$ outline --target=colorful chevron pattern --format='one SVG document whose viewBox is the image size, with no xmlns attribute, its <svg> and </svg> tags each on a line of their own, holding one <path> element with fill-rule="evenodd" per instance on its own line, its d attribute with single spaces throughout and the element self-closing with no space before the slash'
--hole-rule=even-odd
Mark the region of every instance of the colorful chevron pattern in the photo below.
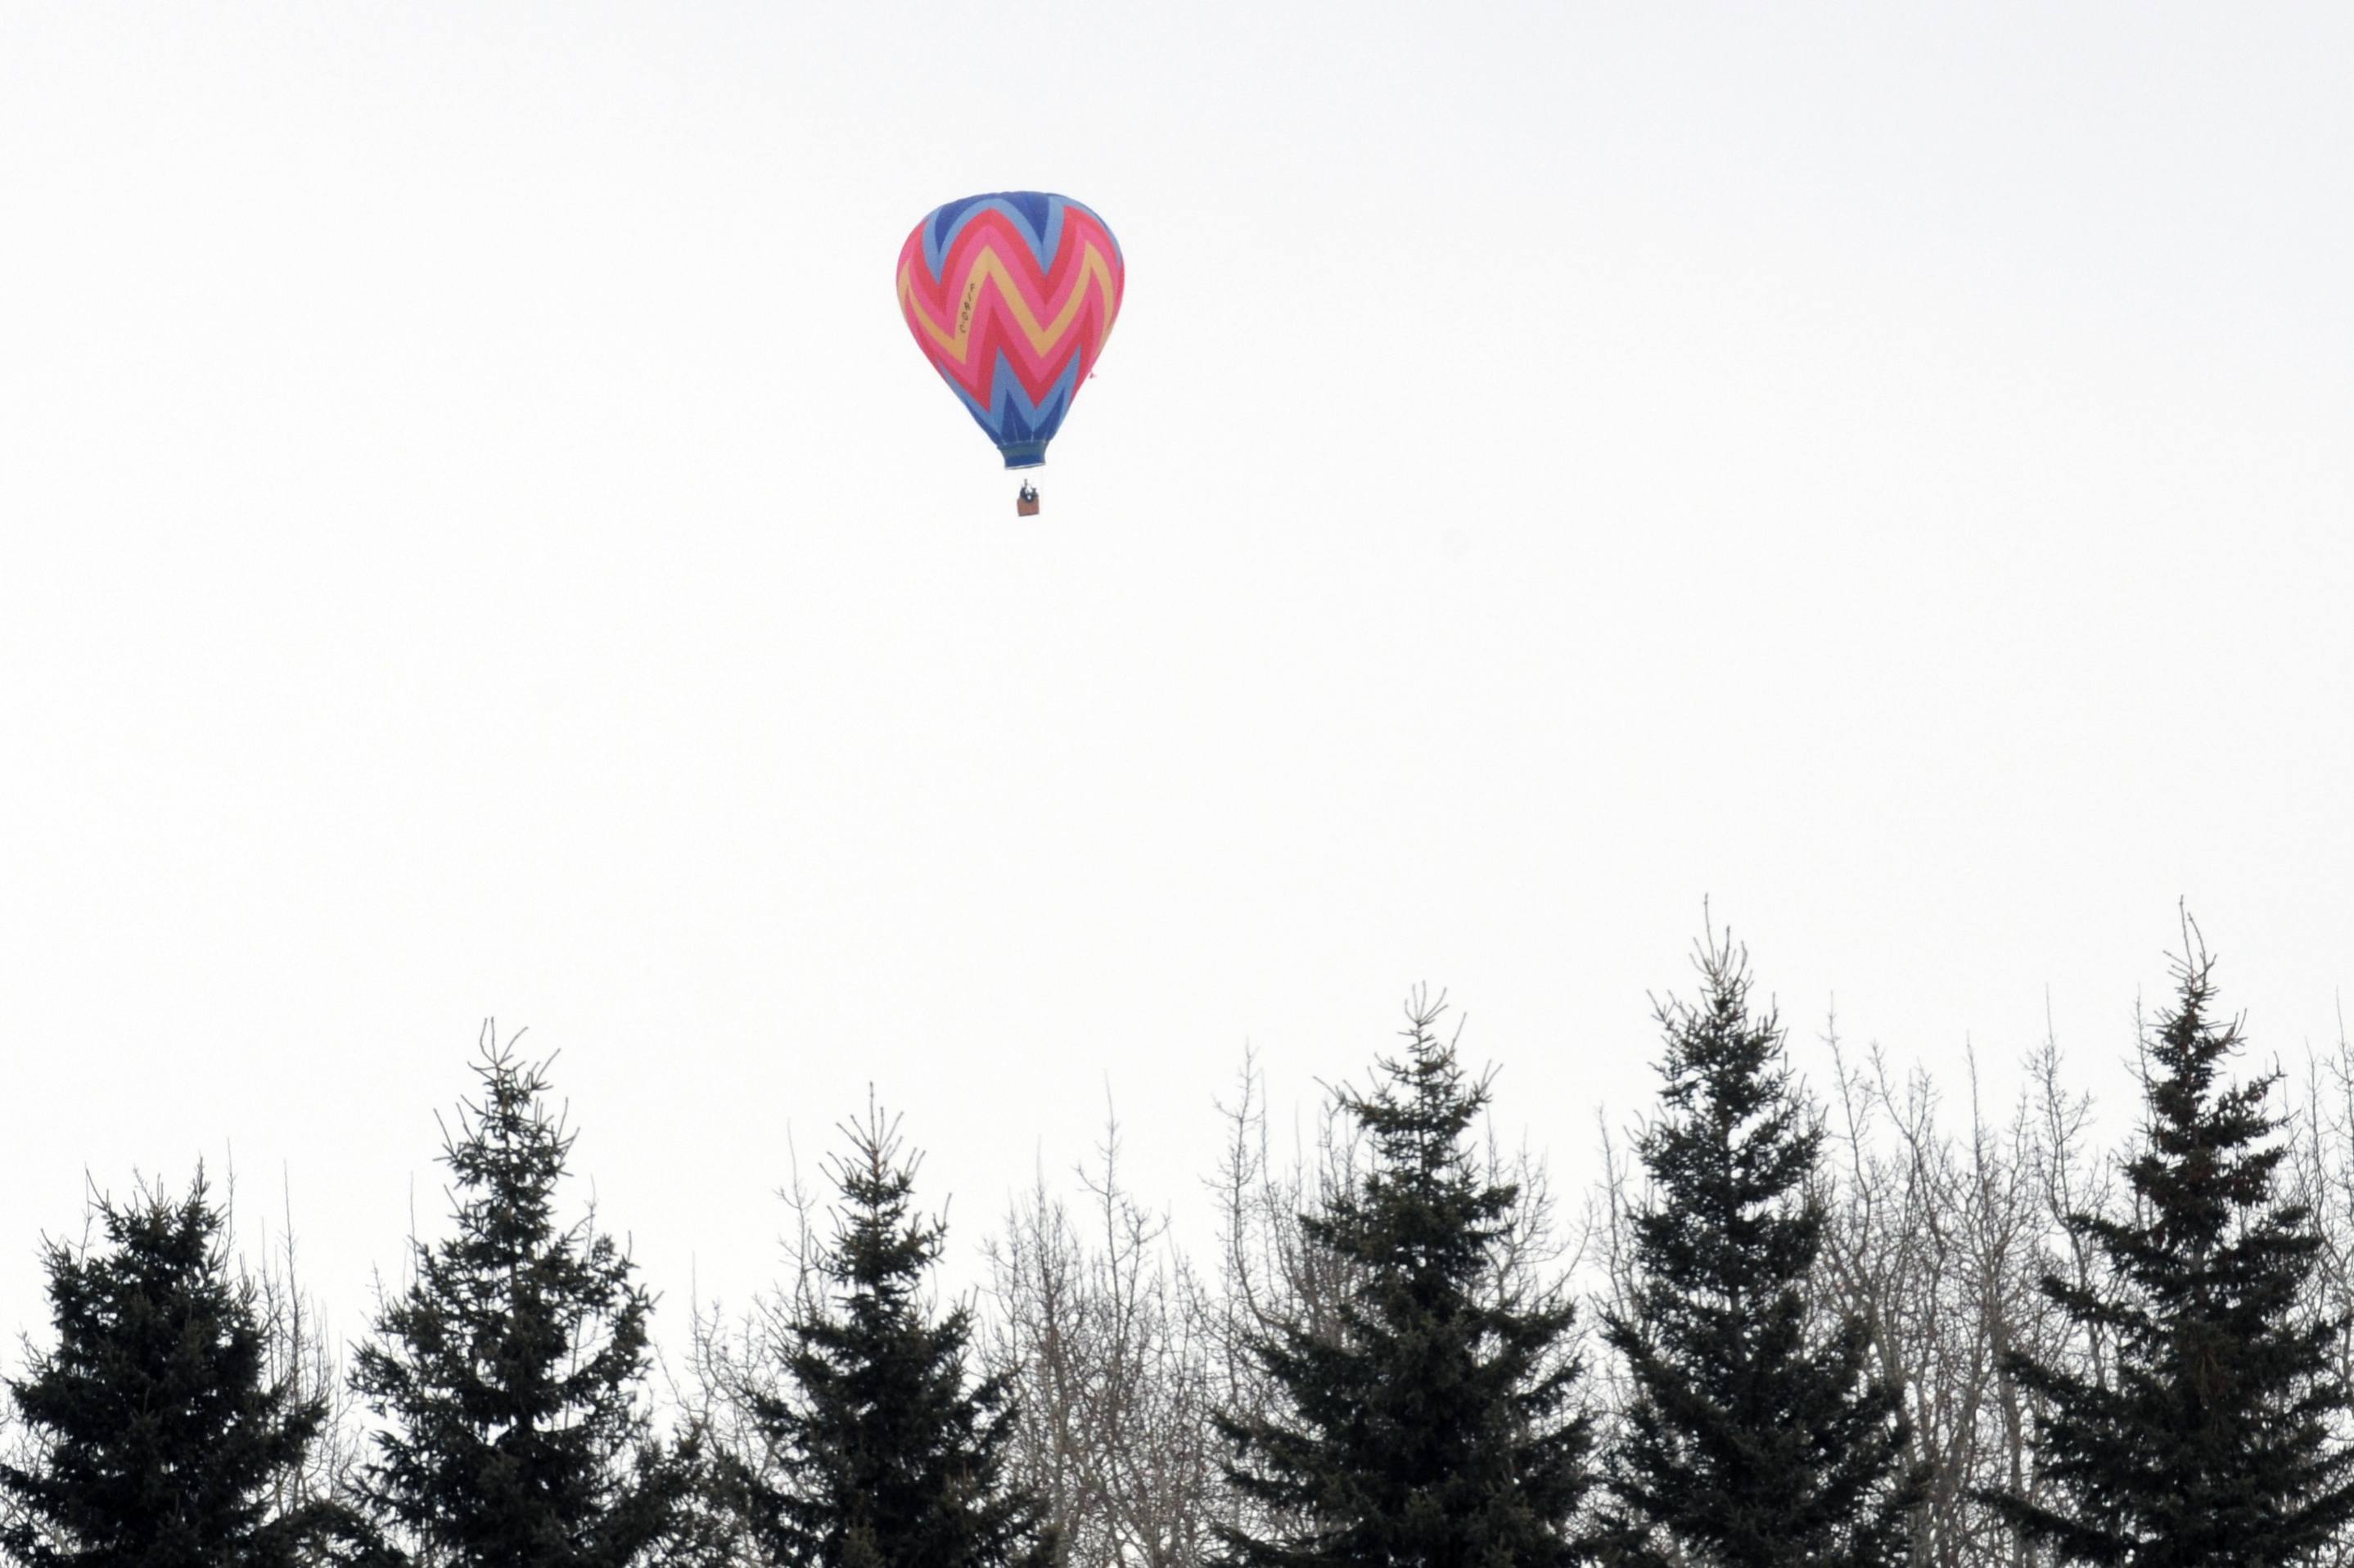
<svg viewBox="0 0 2354 1568">
<path fill-rule="evenodd" d="M 1013 192 L 972 196 L 939 207 L 916 226 L 900 252 L 896 285 L 903 313 L 921 350 L 1002 451 L 1008 469 L 1040 466 L 1081 384 L 1092 371 L 1119 309 L 1124 285 L 1124 259 L 1107 225 L 1087 207 L 1057 194 Z"/>
</svg>

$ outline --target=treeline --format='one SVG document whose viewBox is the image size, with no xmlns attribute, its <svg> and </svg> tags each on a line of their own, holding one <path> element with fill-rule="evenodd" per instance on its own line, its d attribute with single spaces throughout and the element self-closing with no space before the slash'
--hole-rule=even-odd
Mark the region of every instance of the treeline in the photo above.
<svg viewBox="0 0 2354 1568">
<path fill-rule="evenodd" d="M 2071 1563 L 2216 1568 L 2354 1561 L 2354 1047 L 2285 1076 L 2252 1057 L 2189 925 L 2169 995 L 2140 1031 L 2140 1113 L 2122 1147 L 2102 1147 L 2049 1042 L 2011 1104 L 1831 1044 L 1836 1072 L 1819 1096 L 1802 1084 L 1730 938 L 1700 944 L 1695 984 L 1659 1008 L 1660 1097 L 1630 1139 L 1608 1136 L 1601 1189 L 1564 1208 L 1540 1162 L 1486 1134 L 1490 1076 L 1465 1061 L 1439 999 L 1410 997 L 1401 1044 L 1330 1099 L 1308 1147 L 1279 1153 L 1251 1065 L 1225 1108 L 1214 1256 L 1189 1257 L 1123 1177 L 1112 1124 L 1073 1200 L 1038 1184 L 986 1242 L 987 1286 L 964 1302 L 938 1298 L 943 1226 L 917 1199 L 917 1156 L 875 1105 L 843 1124 L 819 1196 L 794 1190 L 790 1277 L 740 1317 L 697 1316 L 685 1365 L 663 1368 L 649 1336 L 654 1300 L 617 1241 L 564 1199 L 572 1146 L 542 1064 L 486 1034 L 474 1093 L 445 1131 L 452 1212 L 348 1349 L 326 1343 L 286 1250 L 250 1267 L 233 1255 L 225 1204 L 204 1183 L 97 1201 L 83 1241 L 43 1246 L 51 1312 L 10 1382 L 0 1475 L 0 1553 L 36 1568 L 337 1563 L 451 1568 L 818 1565 L 827 1568 L 2024 1568 Z"/>
</svg>

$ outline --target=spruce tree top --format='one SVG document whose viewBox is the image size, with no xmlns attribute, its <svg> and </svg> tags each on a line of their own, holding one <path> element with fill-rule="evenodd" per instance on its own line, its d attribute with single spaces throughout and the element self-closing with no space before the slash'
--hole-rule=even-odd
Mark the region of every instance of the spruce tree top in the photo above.
<svg viewBox="0 0 2354 1568">
<path fill-rule="evenodd" d="M 437 1244 L 413 1243 L 414 1283 L 382 1308 L 374 1339 L 358 1351 L 352 1383 L 385 1420 L 365 1486 L 394 1540 L 422 1561 L 461 1568 L 625 1568 L 652 1560 L 689 1484 L 676 1458 L 653 1435 L 647 1394 L 649 1293 L 633 1281 L 633 1266 L 613 1238 L 596 1230 L 593 1213 L 559 1229 L 556 1204 L 575 1138 L 547 1104 L 547 1064 L 525 1062 L 487 1029 L 476 1071 L 481 1097 L 461 1107 L 455 1132 L 445 1132 L 443 1160 L 452 1174 L 453 1234 Z"/>
<path fill-rule="evenodd" d="M 1653 1183 L 1652 1201 L 1631 1216 L 1635 1266 L 1628 1293 L 1606 1317 L 1605 1337 L 1628 1368 L 1633 1398 L 1609 1468 L 1605 1560 L 1640 1568 L 1674 1563 L 1699 1568 L 1891 1568 L 1903 1561 L 1925 1478 L 1904 1461 L 1910 1439 L 1898 1390 L 1872 1380 L 1865 1324 L 1822 1311 L 1810 1280 L 1822 1241 L 1823 1213 L 1811 1188 L 1822 1135 L 1786 1059 L 1783 1033 L 1772 1010 L 1752 1013 L 1746 958 L 1727 935 L 1701 945 L 1699 1001 L 1669 1001 L 1658 1009 L 1665 1037 L 1661 1117 L 1643 1132 L 1638 1148 Z"/>
<path fill-rule="evenodd" d="M 1771 1008 L 1753 1017 L 1745 955 L 1727 938 L 1701 950 L 1702 992 L 1697 1005 L 1673 998 L 1658 1010 L 1668 1043 L 1659 1067 L 1664 1116 L 1643 1131 L 1638 1152 L 1666 1201 L 1635 1216 L 1647 1287 L 1664 1302 L 1715 1301 L 1732 1315 L 1769 1301 L 1775 1313 L 1794 1317 L 1803 1309 L 1792 1286 L 1805 1278 L 1821 1247 L 1822 1214 L 1805 1192 L 1819 1160 L 1822 1135 L 1791 1077 L 1779 1021 Z"/>
<path fill-rule="evenodd" d="M 231 1275 L 222 1222 L 200 1171 L 185 1200 L 175 1202 L 158 1186 L 126 1206 L 98 1200 L 104 1245 L 87 1254 L 54 1242 L 44 1250 L 58 1342 L 9 1386 L 19 1414 L 40 1445 L 23 1467 L 0 1464 L 0 1488 L 17 1507 L 0 1541 L 17 1562 L 43 1568 L 289 1568 L 343 1517 L 323 1504 L 272 1515 L 273 1487 L 299 1465 L 324 1420 L 323 1406 L 267 1379 L 268 1351 L 250 1283 Z"/>
<path fill-rule="evenodd" d="M 1469 1135 L 1489 1099 L 1489 1080 L 1466 1075 L 1454 1044 L 1435 1028 L 1446 1003 L 1419 993 L 1408 1002 L 1405 1054 L 1381 1061 L 1371 1092 L 1342 1091 L 1339 1102 L 1368 1139 L 1372 1162 L 1360 1185 L 1299 1219 L 1308 1243 L 1329 1256 L 1347 1283 L 1331 1330 L 1301 1320 L 1273 1324 L 1249 1349 L 1281 1396 L 1278 1409 L 1225 1412 L 1217 1425 L 1233 1449 L 1226 1476 L 1246 1508 L 1244 1525 L 1220 1528 L 1227 1561 L 1246 1568 L 1463 1568 L 1504 1563 L 1545 1568 L 1579 1560 L 1572 1522 L 1589 1483 L 1590 1423 L 1577 1402 L 1579 1367 L 1567 1348 L 1575 1308 L 1556 1290 L 1524 1292 L 1502 1276 L 1499 1250 L 1521 1193 L 1482 1169 Z"/>
<path fill-rule="evenodd" d="M 2271 1568 L 2313 1561 L 2354 1521 L 2354 1452 L 2341 1436 L 2354 1404 L 2332 1370 L 2331 1345 L 2347 1326 L 2311 1310 L 2306 1289 L 2321 1246 L 2309 1211 L 2274 1192 L 2283 1150 L 2268 1107 L 2277 1073 L 2233 1086 L 2224 1075 L 2243 1044 L 2240 1021 L 2216 1016 L 2212 959 L 2186 917 L 2185 957 L 2174 965 L 2175 998 L 2146 1041 L 2146 1125 L 2125 1171 L 2133 1199 L 2126 1213 L 2071 1214 L 2067 1228 L 2092 1243 L 2106 1271 L 2084 1285 L 2048 1275 L 2041 1289 L 2081 1330 L 2110 1347 L 2105 1378 L 2086 1359 L 2047 1362 L 2014 1354 L 2006 1368 L 2043 1406 L 2034 1436 L 2041 1498 L 1989 1493 L 1988 1499 L 2027 1539 L 2054 1548 L 2063 1561 L 2147 1568 Z"/>
<path fill-rule="evenodd" d="M 734 1467 L 752 1533 L 767 1562 L 816 1568 L 1044 1568 L 1056 1555 L 1036 1500 L 1014 1488 L 1006 1471 L 1013 1421 L 1005 1376 L 972 1376 L 971 1319 L 960 1305 L 932 1320 L 923 1296 L 944 1239 L 944 1226 L 914 1209 L 915 1160 L 903 1151 L 896 1126 L 870 1102 L 866 1120 L 843 1127 L 852 1149 L 829 1167 L 840 1196 L 832 1242 L 815 1261 L 817 1277 L 794 1312 L 784 1359 L 785 1386 L 758 1391 L 748 1403 L 753 1426 L 770 1448 L 781 1480 L 769 1481 L 744 1464 Z"/>
</svg>

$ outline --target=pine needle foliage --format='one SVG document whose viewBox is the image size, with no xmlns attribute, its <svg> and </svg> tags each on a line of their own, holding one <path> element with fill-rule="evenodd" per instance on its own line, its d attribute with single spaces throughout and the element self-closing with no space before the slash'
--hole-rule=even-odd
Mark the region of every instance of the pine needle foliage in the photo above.
<svg viewBox="0 0 2354 1568">
<path fill-rule="evenodd" d="M 1469 1077 L 1437 1024 L 1447 1004 L 1419 992 L 1407 1001 L 1404 1054 L 1378 1063 L 1374 1086 L 1337 1097 L 1369 1144 L 1370 1165 L 1360 1185 L 1300 1218 L 1304 1237 L 1349 1283 L 1332 1326 L 1277 1322 L 1248 1348 L 1279 1397 L 1275 1409 L 1227 1411 L 1216 1423 L 1232 1453 L 1225 1472 L 1257 1524 L 1221 1527 L 1225 1562 L 1238 1568 L 1554 1568 L 1582 1560 L 1575 1519 L 1590 1483 L 1591 1426 L 1579 1401 L 1580 1366 L 1568 1349 L 1575 1308 L 1558 1290 L 1526 1290 L 1501 1277 L 1499 1255 L 1521 1193 L 1484 1171 L 1469 1134 L 1490 1099 L 1490 1079 Z"/>
<path fill-rule="evenodd" d="M 185 1199 L 175 1200 L 158 1185 L 122 1207 L 101 1197 L 96 1207 L 104 1244 L 90 1251 L 51 1242 L 43 1255 L 58 1341 L 8 1385 L 19 1415 L 36 1441 L 21 1465 L 0 1465 L 0 1489 L 14 1505 L 0 1546 L 27 1568 L 293 1568 L 345 1522 L 341 1511 L 323 1502 L 275 1510 L 278 1484 L 298 1468 L 326 1418 L 323 1405 L 268 1377 L 268 1346 L 251 1281 L 233 1275 L 227 1257 L 223 1220 L 199 1171 Z"/>
<path fill-rule="evenodd" d="M 972 1319 L 961 1305 L 934 1318 L 927 1303 L 928 1280 L 944 1245 L 945 1226 L 914 1209 L 917 1159 L 905 1153 L 896 1125 L 870 1101 L 865 1120 L 843 1127 L 851 1148 L 828 1166 L 838 1192 L 834 1231 L 788 1322 L 781 1385 L 752 1390 L 748 1404 L 748 1425 L 771 1463 L 731 1467 L 750 1535 L 766 1563 L 805 1568 L 1047 1568 L 1058 1555 L 1036 1499 L 1019 1490 L 1008 1478 L 1013 1416 L 1005 1376 L 973 1376 Z"/>
<path fill-rule="evenodd" d="M 687 1459 L 653 1434 L 647 1393 L 649 1293 L 633 1281 L 633 1266 L 612 1237 L 596 1231 L 593 1213 L 560 1227 L 556 1205 L 575 1139 L 548 1104 L 547 1064 L 525 1061 L 486 1028 L 476 1072 L 481 1095 L 462 1107 L 441 1156 L 451 1175 L 454 1234 L 437 1244 L 413 1243 L 414 1281 L 381 1308 L 373 1340 L 357 1351 L 352 1385 L 384 1422 L 362 1484 L 394 1550 L 422 1568 L 624 1568 L 656 1561 L 693 1481 Z"/>
<path fill-rule="evenodd" d="M 2079 1345 L 2096 1338 L 2107 1350 L 2099 1364 L 2010 1355 L 2006 1370 L 2041 1405 L 2032 1440 L 2045 1502 L 1997 1491 L 1986 1497 L 2023 1536 L 2068 1563 L 2122 1568 L 2277 1568 L 2317 1561 L 2354 1519 L 2354 1450 L 2335 1436 L 2354 1404 L 2332 1370 L 2331 1345 L 2347 1326 L 2308 1308 L 2320 1240 L 2309 1211 L 2275 1192 L 2284 1150 L 2268 1107 L 2277 1074 L 2232 1085 L 2224 1073 L 2243 1044 L 2240 1021 L 2218 1016 L 2212 959 L 2186 918 L 2185 957 L 2174 966 L 2175 996 L 2146 1041 L 2146 1127 L 2125 1172 L 2134 1202 L 2124 1215 L 2078 1212 L 2065 1223 L 2107 1266 L 2086 1284 L 2047 1275 L 2041 1291 L 2080 1331 Z"/>
<path fill-rule="evenodd" d="M 1822 1243 L 1823 1212 L 1812 1191 L 1822 1136 L 1786 1061 L 1784 1035 L 1774 1012 L 1752 1013 L 1746 956 L 1726 936 L 1703 939 L 1694 958 L 1702 982 L 1696 1004 L 1672 999 L 1658 1010 L 1666 1038 L 1661 1114 L 1637 1144 L 1654 1189 L 1648 1205 L 1631 1216 L 1635 1267 L 1628 1295 L 1605 1314 L 1605 1337 L 1627 1371 L 1633 1395 L 1608 1470 L 1604 1561 L 1637 1568 L 1889 1568 L 1905 1561 L 1912 1517 L 1924 1497 L 1924 1478 L 1906 1463 L 1908 1434 L 1898 1391 L 1870 1377 L 1867 1325 L 1852 1315 L 1825 1323 L 1809 1284 Z"/>
</svg>

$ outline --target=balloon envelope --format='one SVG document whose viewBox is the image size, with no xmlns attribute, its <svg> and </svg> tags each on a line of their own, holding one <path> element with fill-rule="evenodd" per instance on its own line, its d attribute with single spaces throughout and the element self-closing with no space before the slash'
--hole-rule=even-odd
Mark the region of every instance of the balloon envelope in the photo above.
<svg viewBox="0 0 2354 1568">
<path fill-rule="evenodd" d="M 1083 204 L 1048 192 L 1003 192 L 969 197 L 936 208 L 911 231 L 900 254 L 896 284 L 903 313 L 920 348 L 1014 469 L 1040 465 L 1081 384 L 1091 372 L 1118 313 L 1124 286 L 1124 263 L 1117 242 L 1102 220 Z"/>
</svg>

